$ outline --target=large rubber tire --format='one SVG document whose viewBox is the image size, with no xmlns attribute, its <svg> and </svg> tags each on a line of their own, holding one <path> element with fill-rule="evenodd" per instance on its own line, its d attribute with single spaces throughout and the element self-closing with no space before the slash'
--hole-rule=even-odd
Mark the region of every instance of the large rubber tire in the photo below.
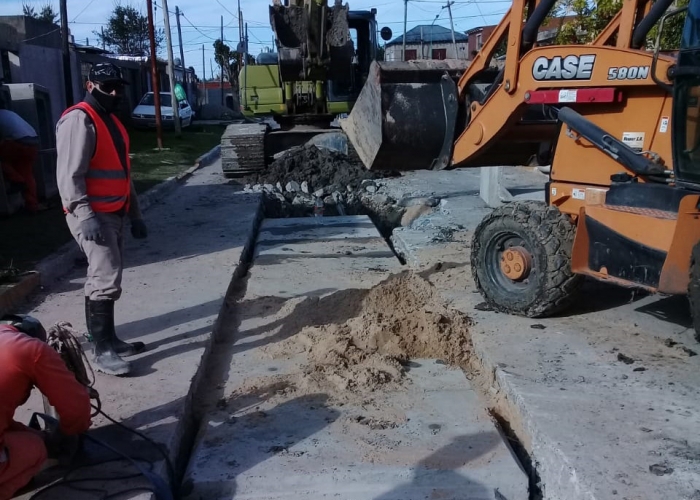
<svg viewBox="0 0 700 500">
<path fill-rule="evenodd" d="M 696 341 L 700 342 L 700 242 L 694 246 L 692 253 L 690 271 L 690 278 L 688 290 L 688 296 L 695 334 Z"/>
<path fill-rule="evenodd" d="M 496 311 L 530 317 L 542 317 L 560 312 L 570 305 L 575 298 L 575 293 L 584 278 L 571 272 L 571 255 L 575 231 L 575 227 L 569 216 L 562 213 L 556 208 L 537 202 L 516 202 L 499 207 L 481 221 L 472 237 L 471 258 L 472 275 L 479 291 L 490 306 Z M 501 252 L 510 247 L 523 247 L 531 257 L 531 271 L 527 279 L 516 281 L 509 279 L 500 268 Z"/>
</svg>

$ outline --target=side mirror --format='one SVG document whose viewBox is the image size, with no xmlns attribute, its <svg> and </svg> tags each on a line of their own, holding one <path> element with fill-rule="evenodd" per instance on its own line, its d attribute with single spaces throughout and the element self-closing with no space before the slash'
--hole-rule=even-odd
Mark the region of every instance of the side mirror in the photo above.
<svg viewBox="0 0 700 500">
<path fill-rule="evenodd" d="M 383 27 L 380 31 L 380 35 L 383 40 L 385 41 L 389 41 L 392 37 L 393 34 L 391 29 L 388 27 Z"/>
<path fill-rule="evenodd" d="M 660 20 L 655 42 L 654 53 L 651 66 L 651 75 L 652 79 L 656 84 L 670 93 L 673 91 L 673 86 L 668 84 L 660 79 L 657 75 L 657 69 L 658 59 L 661 48 L 661 42 L 664 26 L 669 19 L 687 11 L 688 7 L 686 6 L 675 10 L 664 15 Z M 671 79 L 675 76 L 674 67 L 670 67 L 667 77 Z"/>
</svg>

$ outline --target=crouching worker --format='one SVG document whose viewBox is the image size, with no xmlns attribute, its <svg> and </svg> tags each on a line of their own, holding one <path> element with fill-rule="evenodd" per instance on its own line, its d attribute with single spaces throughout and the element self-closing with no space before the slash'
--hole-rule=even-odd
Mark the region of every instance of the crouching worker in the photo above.
<svg viewBox="0 0 700 500">
<path fill-rule="evenodd" d="M 41 433 L 13 420 L 15 411 L 28 400 L 32 388 L 37 387 L 47 398 L 59 415 L 60 431 L 69 437 L 86 432 L 91 424 L 91 407 L 88 389 L 77 381 L 73 373 L 69 371 L 60 356 L 46 342 L 46 332 L 40 322 L 29 316 L 10 316 L 0 320 L 0 500 L 8 500 L 19 490 L 28 484 L 35 475 L 41 471 L 47 458 L 47 449 Z"/>
</svg>

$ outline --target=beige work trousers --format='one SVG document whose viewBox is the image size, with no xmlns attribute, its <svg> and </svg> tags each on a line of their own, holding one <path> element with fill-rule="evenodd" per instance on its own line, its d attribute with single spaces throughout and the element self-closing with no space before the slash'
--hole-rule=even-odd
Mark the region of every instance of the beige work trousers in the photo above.
<svg viewBox="0 0 700 500">
<path fill-rule="evenodd" d="M 66 216 L 69 229 L 81 249 L 87 258 L 88 262 L 87 280 L 85 284 L 85 296 L 92 300 L 116 300 L 120 298 L 122 291 L 121 287 L 123 267 L 125 216 L 108 213 L 95 213 L 101 225 L 102 241 L 88 241 L 83 238 L 79 219 L 71 213 Z"/>
</svg>

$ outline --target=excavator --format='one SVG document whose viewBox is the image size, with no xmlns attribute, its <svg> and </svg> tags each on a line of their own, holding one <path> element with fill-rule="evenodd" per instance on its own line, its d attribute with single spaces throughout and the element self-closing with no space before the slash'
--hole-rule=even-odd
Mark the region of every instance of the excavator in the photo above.
<svg viewBox="0 0 700 500">
<path fill-rule="evenodd" d="M 537 30 L 550 13 L 556 0 L 516 0 L 466 71 L 426 70 L 413 61 L 375 62 L 351 114 L 340 124 L 368 169 L 414 170 L 517 165 L 551 165 L 543 203 L 519 201 L 498 207 L 481 221 L 472 235 L 471 256 L 472 275 L 482 296 L 496 311 L 529 317 L 541 317 L 563 312 L 571 304 L 585 277 L 654 293 L 688 296 L 698 341 L 700 337 L 700 99 L 700 0 L 691 0 L 687 8 L 670 10 L 673 0 L 625 0 L 615 16 L 591 44 L 537 46 Z M 681 45 L 676 54 L 660 53 L 660 37 L 670 17 L 686 14 Z M 507 46 L 504 67 L 492 70 L 489 62 L 503 45 Z M 646 48 L 653 27 L 660 31 L 653 51 Z"/>
<path fill-rule="evenodd" d="M 340 0 L 335 0 L 332 6 L 325 0 L 275 0 L 269 8 L 270 24 L 275 35 L 276 52 L 259 54 L 256 65 L 244 65 L 239 74 L 241 111 L 247 119 L 246 123 L 231 125 L 222 139 L 222 165 L 224 174 L 229 177 L 238 177 L 263 170 L 276 153 L 304 143 L 316 135 L 332 130 L 335 118 L 349 112 L 363 85 L 371 63 L 376 59 L 378 46 L 377 34 L 387 41 L 392 35 L 390 28 L 377 29 L 376 9 L 365 11 L 352 11 Z"/>
</svg>

